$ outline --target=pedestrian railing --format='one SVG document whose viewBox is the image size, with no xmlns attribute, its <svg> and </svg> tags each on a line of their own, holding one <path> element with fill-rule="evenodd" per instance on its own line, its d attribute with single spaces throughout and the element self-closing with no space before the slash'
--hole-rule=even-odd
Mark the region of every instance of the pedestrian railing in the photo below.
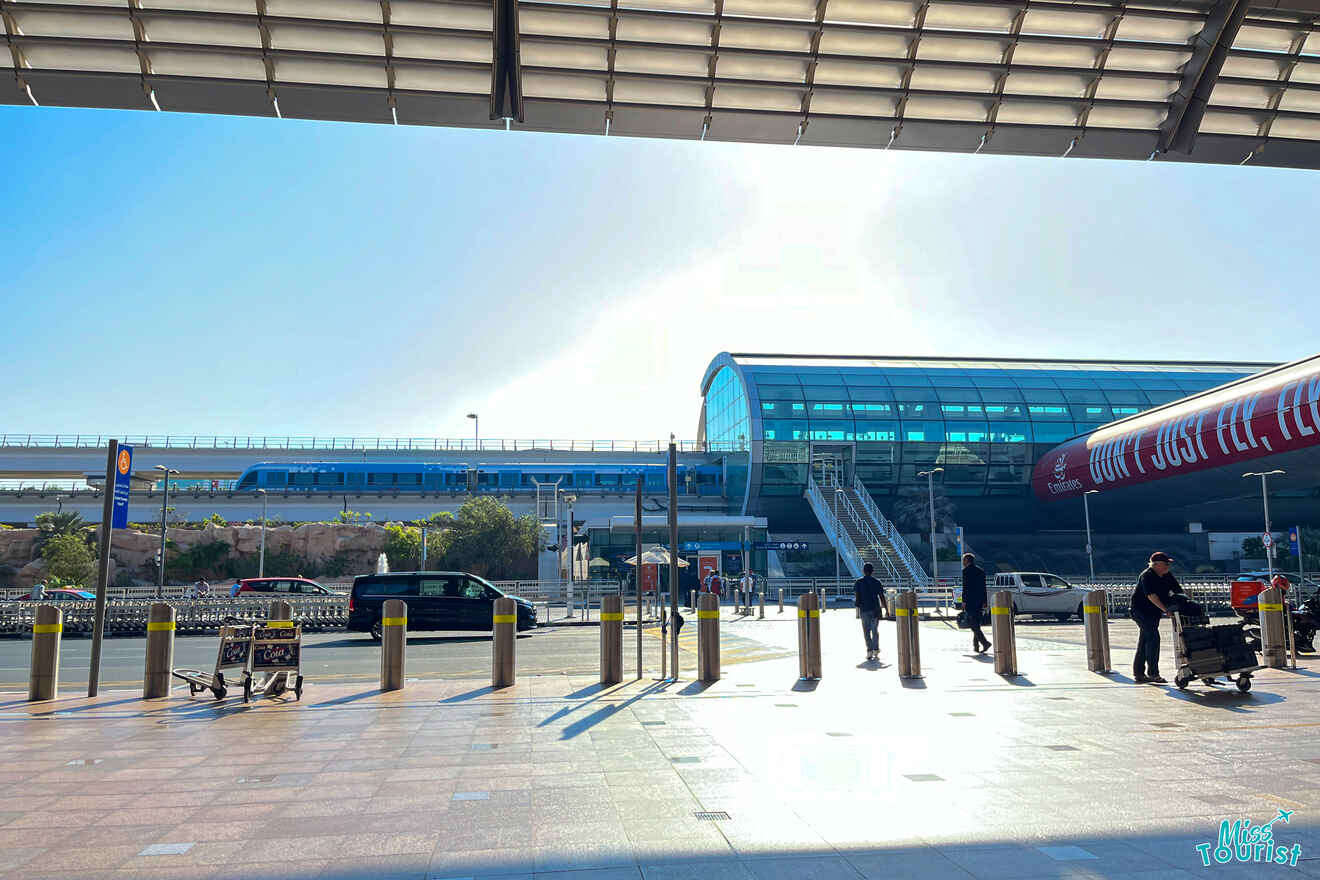
<svg viewBox="0 0 1320 880">
<path fill-rule="evenodd" d="M 229 435 L 131 435 L 117 438 L 121 443 L 140 448 L 186 449 L 401 451 L 466 451 L 513 452 L 542 450 L 580 452 L 663 452 L 668 450 L 668 440 L 609 439 L 489 438 L 479 440 L 462 438 Z M 111 438 L 107 435 L 57 434 L 0 434 L 0 447 L 77 448 L 104 448 Z M 680 452 L 739 451 L 739 444 L 677 441 L 676 446 Z"/>
<path fill-rule="evenodd" d="M 173 600 L 168 603 L 176 609 L 176 632 L 185 634 L 212 633 L 227 621 L 253 623 L 264 622 L 273 594 L 262 594 L 260 598 Z M 348 610 L 347 597 L 281 597 L 293 607 L 293 620 L 302 624 L 304 631 L 342 631 L 347 624 Z M 132 599 L 114 599 L 106 602 L 105 633 L 115 635 L 144 635 L 152 600 Z M 0 601 L 0 636 L 29 636 L 37 609 L 42 602 Z M 69 635 L 90 635 L 94 624 L 95 603 L 91 601 L 62 601 L 57 604 L 63 613 L 64 634 Z"/>
</svg>

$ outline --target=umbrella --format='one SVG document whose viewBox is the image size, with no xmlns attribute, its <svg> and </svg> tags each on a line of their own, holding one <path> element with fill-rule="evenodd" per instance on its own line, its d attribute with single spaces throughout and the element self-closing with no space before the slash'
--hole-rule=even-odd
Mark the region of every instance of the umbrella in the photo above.
<svg viewBox="0 0 1320 880">
<path fill-rule="evenodd" d="M 667 565 L 671 564 L 670 556 L 667 549 L 657 547 L 644 551 L 641 557 L 641 564 Z M 624 560 L 624 564 L 634 566 L 638 565 L 637 556 Z M 676 563 L 680 567 L 688 567 L 688 563 L 679 556 Z"/>
<path fill-rule="evenodd" d="M 594 557 L 589 561 L 588 566 L 591 567 L 610 567 L 610 561 L 600 557 Z"/>
</svg>

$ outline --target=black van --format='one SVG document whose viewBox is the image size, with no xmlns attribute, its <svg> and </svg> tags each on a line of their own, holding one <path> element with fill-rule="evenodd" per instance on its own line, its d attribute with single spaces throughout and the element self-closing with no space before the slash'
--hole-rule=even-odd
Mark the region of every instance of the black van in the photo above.
<svg viewBox="0 0 1320 880">
<path fill-rule="evenodd" d="M 355 578 L 350 597 L 347 630 L 358 632 L 369 632 L 375 640 L 381 639 L 382 605 L 388 599 L 402 599 L 407 606 L 408 631 L 433 630 L 492 630 L 493 605 L 495 600 L 506 595 L 482 578 L 464 572 L 403 572 L 359 576 Z M 510 597 L 515 600 L 518 632 L 536 627 L 536 611 L 532 603 L 517 597 Z"/>
</svg>

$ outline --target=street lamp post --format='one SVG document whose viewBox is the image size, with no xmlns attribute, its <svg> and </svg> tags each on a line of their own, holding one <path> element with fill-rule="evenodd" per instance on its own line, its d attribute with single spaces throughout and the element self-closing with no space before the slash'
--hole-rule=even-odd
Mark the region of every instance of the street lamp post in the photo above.
<svg viewBox="0 0 1320 880">
<path fill-rule="evenodd" d="M 170 475 L 177 475 L 181 472 L 163 465 L 157 464 L 153 468 L 163 472 L 164 480 L 164 488 L 162 497 L 161 520 L 160 558 L 158 568 L 158 585 L 156 599 L 163 598 L 163 591 L 165 572 L 166 533 L 166 523 L 168 499 L 169 481 Z"/>
<path fill-rule="evenodd" d="M 479 451 L 480 449 L 479 434 L 479 415 L 474 412 L 466 414 L 466 418 L 474 420 L 474 440 L 475 448 Z"/>
<path fill-rule="evenodd" d="M 1088 496 L 1092 494 L 1098 494 L 1099 490 L 1092 489 L 1084 492 L 1083 495 L 1086 531 L 1086 550 L 1088 557 L 1090 572 L 1090 583 L 1094 585 L 1095 579 L 1095 575 L 1090 521 L 1089 514 L 1089 500 Z"/>
<path fill-rule="evenodd" d="M 567 579 L 567 615 L 570 619 L 575 617 L 573 588 L 574 582 L 574 556 L 575 550 L 573 542 L 573 505 L 576 500 L 576 495 L 564 494 L 563 500 L 567 508 L 567 518 L 566 543 L 568 554 Z"/>
<path fill-rule="evenodd" d="M 930 512 L 930 527 L 932 562 L 932 586 L 938 586 L 938 563 L 936 547 L 936 523 L 933 494 L 933 474 L 943 472 L 943 467 L 935 467 L 928 471 L 918 472 L 917 477 L 926 476 L 928 481 L 928 493 Z"/>
<path fill-rule="evenodd" d="M 1268 503 L 1267 476 L 1285 474 L 1286 470 L 1276 469 L 1266 472 L 1250 472 L 1242 474 L 1243 478 L 1260 477 L 1265 526 L 1265 535 L 1271 535 L 1272 530 Z M 1271 539 L 1270 546 L 1266 546 L 1266 558 L 1269 575 L 1271 582 L 1274 576 L 1273 565 L 1273 548 Z"/>
<path fill-rule="evenodd" d="M 264 577 L 264 559 L 266 547 L 267 515 L 267 509 L 268 497 L 265 489 L 258 488 L 256 492 L 261 496 L 263 504 L 262 517 L 262 524 L 259 557 L 259 568 L 258 577 Z"/>
</svg>

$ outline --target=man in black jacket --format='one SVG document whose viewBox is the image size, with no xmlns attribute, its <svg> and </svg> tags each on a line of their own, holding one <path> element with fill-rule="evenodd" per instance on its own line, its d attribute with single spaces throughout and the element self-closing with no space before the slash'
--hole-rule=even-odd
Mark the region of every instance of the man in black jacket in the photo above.
<svg viewBox="0 0 1320 880">
<path fill-rule="evenodd" d="M 1170 570 L 1173 560 L 1167 553 L 1155 552 L 1150 556 L 1148 568 L 1140 575 L 1130 603 L 1130 615 L 1139 628 L 1139 636 L 1134 662 L 1134 678 L 1137 683 L 1168 683 L 1159 673 L 1160 645 L 1159 626 L 1161 619 L 1168 611 L 1168 604 L 1175 593 L 1180 594 L 1184 592 Z"/>
<path fill-rule="evenodd" d="M 865 575 L 854 583 L 855 605 L 859 610 L 867 651 L 867 661 L 878 660 L 879 649 L 878 630 L 878 622 L 882 608 L 887 613 L 888 609 L 883 586 L 873 575 L 873 564 L 865 563 L 863 569 Z"/>
<path fill-rule="evenodd" d="M 963 608 L 973 635 L 973 651 L 984 652 L 990 648 L 991 644 L 981 631 L 981 621 L 984 608 L 987 600 L 986 577 L 984 570 L 976 566 L 973 553 L 965 553 L 962 558 L 962 598 Z"/>
</svg>

